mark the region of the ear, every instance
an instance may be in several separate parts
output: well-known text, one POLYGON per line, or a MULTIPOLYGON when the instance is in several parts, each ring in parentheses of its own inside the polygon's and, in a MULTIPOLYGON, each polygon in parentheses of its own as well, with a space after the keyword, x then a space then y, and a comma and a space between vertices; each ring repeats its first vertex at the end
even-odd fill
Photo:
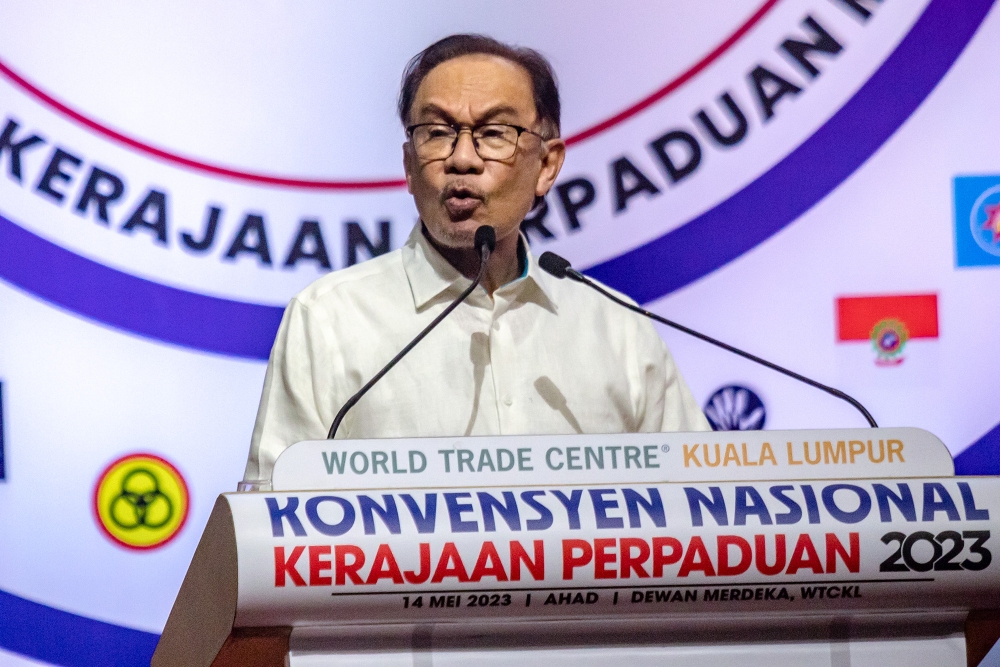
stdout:
POLYGON ((409 140, 402 145, 403 153, 403 164, 407 189, 410 194, 413 194, 413 191, 411 181, 411 171, 414 157, 409 140))
POLYGON ((564 142, 560 137, 545 142, 541 159, 541 168, 536 182, 535 195, 540 197, 548 193, 557 177, 564 163, 566 147, 564 142))

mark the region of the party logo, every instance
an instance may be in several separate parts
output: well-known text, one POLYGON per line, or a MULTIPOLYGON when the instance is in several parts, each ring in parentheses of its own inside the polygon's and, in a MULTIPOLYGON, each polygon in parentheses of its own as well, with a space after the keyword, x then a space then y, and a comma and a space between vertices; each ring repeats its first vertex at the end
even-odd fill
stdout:
POLYGON ((152 549, 162 546, 175 537, 186 523, 189 507, 189 492, 184 478, 174 466, 160 457, 149 454, 131 454, 115 461, 106 468, 99 478, 94 491, 94 511, 99 526, 111 540, 127 548, 141 550, 152 549))
POLYGON ((836 300, 838 330, 837 335, 838 342, 870 341, 875 353, 874 363, 878 366, 897 366, 904 361, 903 351, 908 341, 915 338, 938 339, 938 311, 936 294, 914 294, 910 295, 884 295, 841 297, 836 300))
POLYGON ((1000 176, 959 176, 954 179, 956 265, 962 267, 1000 265, 1000 176))
POLYGON ((876 355, 876 365, 893 365, 903 362, 902 353, 909 335, 906 325, 900 320, 893 318, 886 318, 876 323, 871 332, 871 339, 876 355))
POLYGON ((718 431, 739 430, 759 430, 763 428, 766 417, 766 412, 762 401, 756 393, 747 387, 739 385, 728 385, 720 388, 709 398, 704 408, 704 412, 714 430, 718 431))

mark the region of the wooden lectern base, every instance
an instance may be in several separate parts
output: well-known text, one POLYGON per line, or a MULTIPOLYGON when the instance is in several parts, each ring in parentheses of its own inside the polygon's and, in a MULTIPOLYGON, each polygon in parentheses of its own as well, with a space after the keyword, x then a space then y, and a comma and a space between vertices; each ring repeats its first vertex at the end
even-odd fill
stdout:
MULTIPOLYGON (((210 666, 212 667, 286 667, 290 649, 291 627, 262 627, 258 628, 234 628, 210 666)), ((970 613, 965 623, 966 654, 968 667, 977 667, 1000 638, 1000 610, 988 611, 975 611, 970 613)), ((335 643, 343 643, 347 653, 352 653, 361 648, 354 637, 354 641, 349 640, 335 643)), ((379 633, 375 627, 370 630, 379 633)), ((523 648, 538 648, 527 646, 523 648)), ((382 644, 383 640, 375 643, 382 644)))
POLYGON ((289 651, 289 639, 292 627, 264 627, 262 628, 234 628, 212 663, 210 667, 246 667, 252 665, 256 667, 286 667, 286 658, 289 651))
POLYGON ((971 611, 965 623, 966 649, 968 667, 976 667, 986 656, 1000 638, 1000 610, 971 611))

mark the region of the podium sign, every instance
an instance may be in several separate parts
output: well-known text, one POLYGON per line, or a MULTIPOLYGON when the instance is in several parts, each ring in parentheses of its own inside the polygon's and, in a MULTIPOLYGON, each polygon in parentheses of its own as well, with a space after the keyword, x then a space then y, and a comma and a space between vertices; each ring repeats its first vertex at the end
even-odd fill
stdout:
POLYGON ((543 664, 570 647, 578 664, 596 664, 646 647, 671 665, 697 659, 701 665, 729 664, 712 651, 712 643, 727 642, 773 664, 815 664, 803 656, 841 635, 849 644, 869 634, 861 647, 870 656, 903 656, 913 641, 923 642, 908 664, 966 664, 962 624, 971 610, 1000 610, 1000 579, 994 555, 1000 510, 1000 478, 954 478, 950 457, 936 438, 916 429, 443 439, 299 443, 276 461, 273 490, 220 496, 158 648, 153 665, 224 664, 225 649, 252 628, 283 628, 292 665, 371 664, 373 645, 387 652, 378 659, 413 664, 410 655, 444 646, 501 660, 503 651, 533 645, 535 653, 517 652, 522 664, 543 664), (810 447, 813 463, 792 463, 782 455, 810 447), (875 461, 880 444, 898 460, 875 461), (866 478, 835 477, 833 470, 862 472, 866 478), (760 464, 767 443, 776 462, 760 464))
POLYGON ((1000 604, 1000 582, 993 559, 1000 508, 1000 479, 927 478, 857 482, 612 485, 552 488, 480 487, 449 491, 304 492, 226 495, 236 533, 240 575, 236 625, 253 626, 372 622, 439 622, 459 619, 554 618, 640 614, 668 615, 733 611, 797 614, 825 611, 967 609, 971 596, 979 603, 1000 604))
POLYGON ((672 482, 725 480, 953 476, 953 461, 946 447, 934 435, 917 428, 869 429, 618 434, 608 435, 495 436, 456 438, 417 438, 374 440, 329 440, 301 442, 283 452, 275 463, 271 481, 274 489, 346 489, 411 488, 434 485, 445 486, 672 482))

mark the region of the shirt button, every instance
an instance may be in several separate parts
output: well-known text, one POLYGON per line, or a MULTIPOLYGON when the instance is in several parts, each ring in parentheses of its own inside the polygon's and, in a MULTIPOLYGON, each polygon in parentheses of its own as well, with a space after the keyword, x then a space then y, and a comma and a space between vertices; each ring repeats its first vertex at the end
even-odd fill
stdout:
POLYGON ((500 325, 499 321, 495 321, 493 325, 493 329, 496 331, 499 331, 500 329, 500 325))
POLYGON ((512 400, 511 396, 507 395, 502 398, 502 402, 507 406, 511 406, 512 404, 512 400))

